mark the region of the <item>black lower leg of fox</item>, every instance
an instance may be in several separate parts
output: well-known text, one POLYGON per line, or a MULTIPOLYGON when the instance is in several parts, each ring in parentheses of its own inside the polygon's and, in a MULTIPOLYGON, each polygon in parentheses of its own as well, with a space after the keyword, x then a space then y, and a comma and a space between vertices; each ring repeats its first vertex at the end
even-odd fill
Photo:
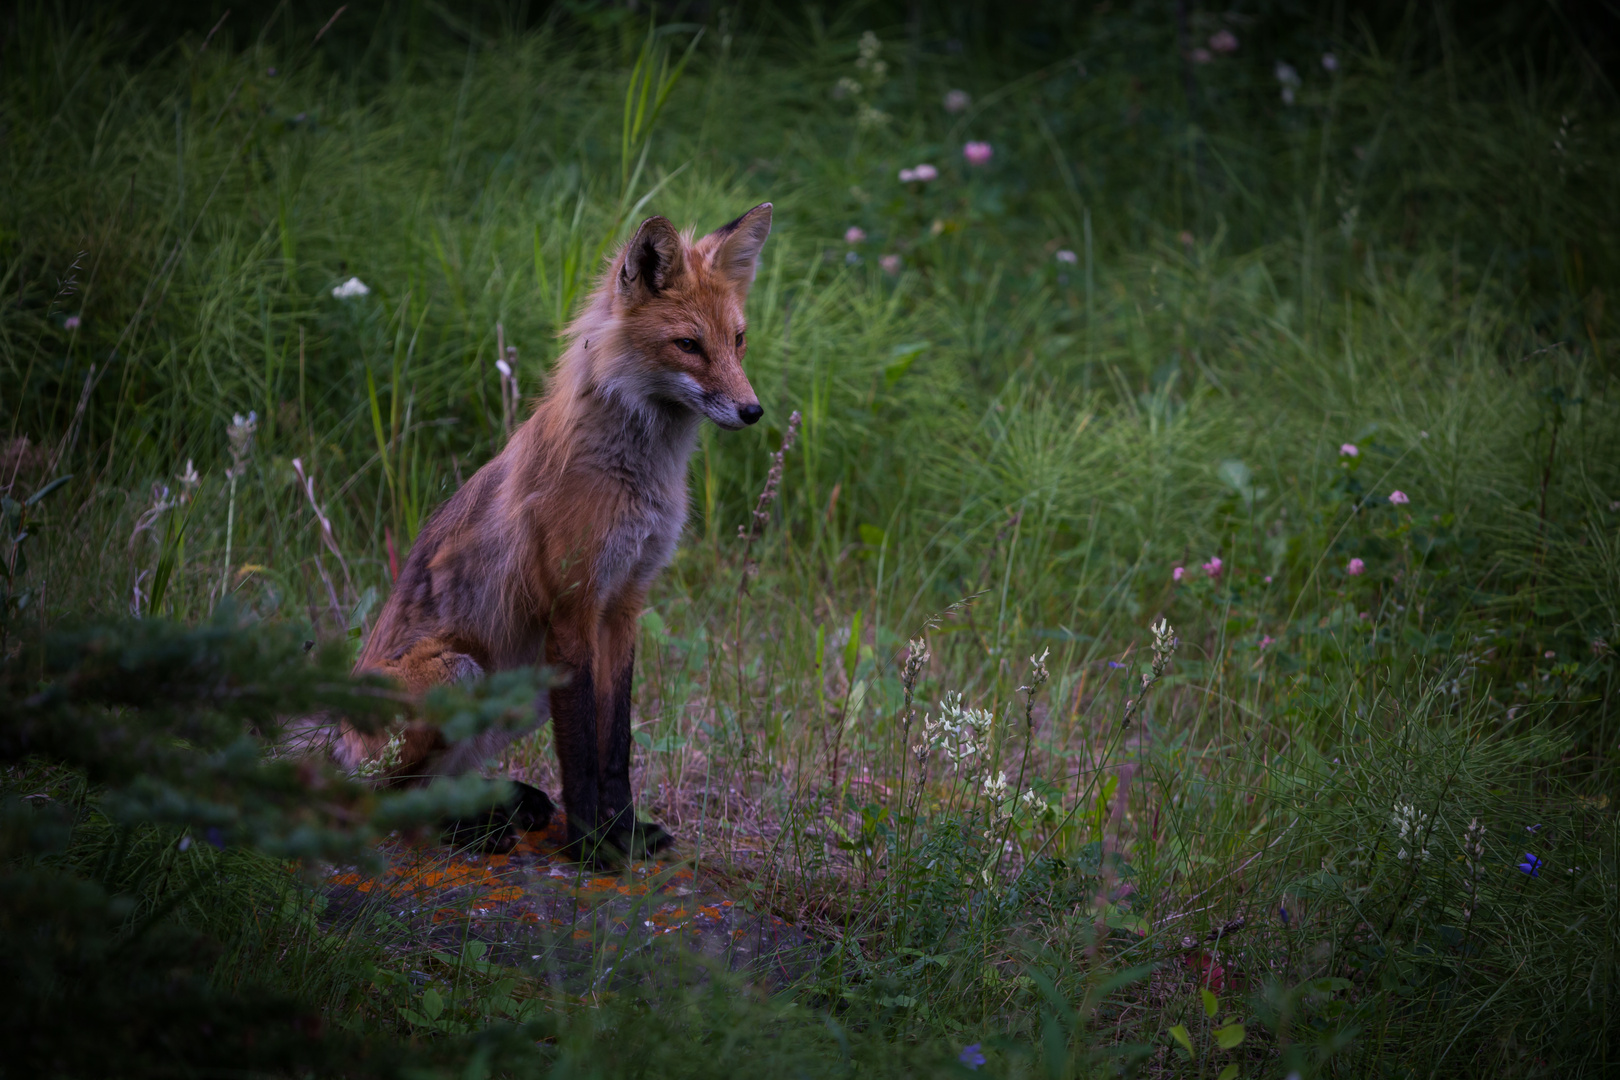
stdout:
POLYGON ((632 747, 631 713, 634 654, 632 650, 614 681, 611 710, 607 720, 609 726, 605 734, 599 811, 603 829, 608 843, 624 855, 637 856, 658 852, 674 840, 659 824, 639 822, 633 810, 629 770, 632 747))

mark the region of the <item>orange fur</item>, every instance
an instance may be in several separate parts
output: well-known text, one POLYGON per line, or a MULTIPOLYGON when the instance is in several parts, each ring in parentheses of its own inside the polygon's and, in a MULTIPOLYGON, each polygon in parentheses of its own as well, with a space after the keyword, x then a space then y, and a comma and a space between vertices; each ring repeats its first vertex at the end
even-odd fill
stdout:
MULTIPOLYGON (((664 217, 650 218, 618 253, 568 333, 569 343, 533 413, 494 457, 425 524, 356 666, 394 674, 411 691, 488 671, 548 662, 571 678, 540 703, 539 720, 549 711, 555 727, 571 835, 579 844, 637 833, 628 791, 629 693, 635 629, 649 586, 671 556, 685 520, 687 462, 703 417, 731 430, 756 421, 762 410, 744 372, 744 304, 770 224, 771 204, 764 204, 702 239, 679 234, 664 217)), ((413 728, 393 777, 427 776, 468 766, 444 768, 444 742, 413 728)), ((343 740, 351 763, 375 755, 387 739, 346 730, 343 740)))

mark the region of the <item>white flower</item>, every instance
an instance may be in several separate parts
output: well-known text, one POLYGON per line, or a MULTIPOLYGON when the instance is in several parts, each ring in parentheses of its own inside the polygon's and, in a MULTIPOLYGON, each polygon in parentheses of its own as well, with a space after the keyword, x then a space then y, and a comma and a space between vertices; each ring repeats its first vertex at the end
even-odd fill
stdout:
POLYGON ((335 298, 344 299, 367 295, 371 291, 369 287, 357 277, 351 277, 350 279, 332 289, 332 294, 335 298))
POLYGON ((987 800, 999 807, 1007 798, 1008 784, 1005 771, 1001 771, 993 781, 987 774, 982 781, 982 787, 983 793, 987 800))
POLYGON ((1296 69, 1292 65, 1280 60, 1275 65, 1275 76, 1281 85, 1281 96, 1285 103, 1290 105, 1294 103, 1296 90, 1301 86, 1302 81, 1296 69))
POLYGON ((510 378, 512 375, 512 370, 509 364, 503 359, 497 359, 495 365, 499 373, 503 376, 510 378))
POLYGON ((947 112, 954 114, 963 112, 971 105, 971 97, 965 90, 953 89, 944 96, 944 107, 947 112))
POLYGON ((1066 249, 1057 251, 1055 257, 1058 262, 1070 265, 1078 264, 1078 257, 1074 251, 1066 249))
MULTIPOLYGON (((1392 809, 1391 823, 1397 830, 1399 838, 1403 842, 1410 839, 1418 850, 1418 858, 1425 861, 1429 858, 1428 848, 1419 846, 1426 838, 1426 826, 1428 815, 1419 810, 1412 804, 1397 802, 1392 809)), ((1398 860, 1407 860, 1410 856, 1403 843, 1397 854, 1398 860)))

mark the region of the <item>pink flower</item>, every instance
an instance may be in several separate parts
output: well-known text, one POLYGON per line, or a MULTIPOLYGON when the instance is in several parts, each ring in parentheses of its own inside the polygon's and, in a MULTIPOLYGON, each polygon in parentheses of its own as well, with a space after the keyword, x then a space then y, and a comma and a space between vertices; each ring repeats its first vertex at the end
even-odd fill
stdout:
POLYGON ((1273 575, 1266 575, 1263 580, 1265 584, 1269 585, 1273 583, 1273 575))
POLYGON ((1185 574, 1185 568, 1182 566, 1175 566, 1172 572, 1172 580, 1178 582, 1182 580, 1185 574))
POLYGON ((1195 242, 1195 237, 1193 233, 1184 229, 1179 233, 1178 238, 1179 242, 1189 248, 1193 246, 1195 242))
POLYGON ((1365 566, 1364 561, 1359 558, 1353 558, 1349 560, 1346 569, 1348 574, 1352 576, 1359 576, 1364 572, 1365 566))
POLYGON ((943 104, 947 112, 955 114, 965 111, 971 105, 971 97, 965 90, 953 89, 945 95, 943 104))
POLYGON ((968 164, 974 166, 981 166, 987 164, 993 156, 993 148, 988 142, 976 141, 970 141, 963 146, 963 155, 968 164))
POLYGON ((1322 55, 1321 62, 1324 69, 1329 72, 1333 72, 1337 70, 1339 66, 1338 59, 1334 53, 1329 52, 1322 55))
POLYGON ((65 330, 72 331, 77 330, 81 324, 81 317, 77 314, 68 316, 64 319, 63 326, 65 330))
POLYGON ((1556 659, 1556 651, 1549 650, 1544 652, 1544 659, 1556 659))
POLYGON ((1263 636, 1259 643, 1259 648, 1262 650, 1266 649, 1269 645, 1273 644, 1275 640, 1271 635, 1264 635, 1263 636))
POLYGON ((1391 504, 1398 505, 1405 505, 1409 503, 1409 497, 1403 492, 1399 490, 1393 490, 1388 497, 1391 504))
POLYGON ((1209 48, 1215 52, 1224 54, 1235 52, 1239 46, 1238 39, 1229 30, 1221 29, 1211 36, 1208 41, 1209 48))
POLYGON ((902 183, 920 182, 925 184, 938 178, 938 169, 930 164, 920 164, 914 167, 900 170, 899 178, 902 183))
POLYGON ((1339 449, 1339 455, 1347 457, 1355 457, 1359 456, 1359 449, 1354 443, 1342 443, 1339 449))
POLYGON ((1074 251, 1067 249, 1063 249, 1056 252, 1055 257, 1058 262, 1070 265, 1075 265, 1078 261, 1078 257, 1074 251))
POLYGON ((1213 61, 1213 54, 1207 49, 1200 47, 1191 50, 1190 59, 1194 62, 1200 64, 1207 64, 1213 61))
POLYGON ((879 264, 883 271, 892 276, 897 276, 901 268, 901 258, 896 254, 886 254, 879 258, 879 264))
POLYGON ((865 232, 860 227, 852 225, 846 231, 844 235, 847 244, 853 245, 858 244, 866 240, 867 236, 865 232))
POLYGON ((1223 563, 1219 556, 1213 556, 1210 560, 1202 564, 1202 568, 1207 575, 1212 578, 1219 577, 1223 568, 1223 563))

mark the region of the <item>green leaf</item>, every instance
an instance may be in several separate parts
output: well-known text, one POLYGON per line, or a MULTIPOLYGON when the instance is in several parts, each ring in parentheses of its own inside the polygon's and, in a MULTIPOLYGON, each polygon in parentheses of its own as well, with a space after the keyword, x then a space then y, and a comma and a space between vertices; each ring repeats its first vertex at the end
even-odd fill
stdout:
POLYGON ((430 1020, 435 1020, 443 1013, 444 1004, 443 999, 437 991, 430 987, 424 991, 421 1000, 423 1011, 430 1020))
POLYGON ((885 388, 893 387, 906 373, 914 362, 931 344, 927 341, 897 345, 891 352, 891 361, 884 369, 885 388))
POLYGON ((848 680, 853 683, 856 666, 858 662, 861 633, 862 612, 858 609, 853 617, 849 636, 844 649, 843 663, 848 680))
POLYGON ((1217 1080, 1234 1080, 1239 1074, 1239 1066, 1236 1064, 1228 1064, 1218 1075, 1217 1080))
POLYGON ((1169 1029, 1170 1034, 1176 1041, 1191 1057, 1194 1053, 1189 1034, 1185 1026, 1178 1024, 1169 1029))
POLYGON ((73 479, 74 474, 65 474, 54 479, 28 497, 24 504, 25 507, 35 505, 73 479))
POLYGON ((1206 1016, 1212 1018, 1216 1015, 1219 1005, 1219 999, 1209 988, 1201 988, 1200 993, 1204 1009, 1206 1016))
POLYGON ((1244 1040, 1246 1032, 1243 1024, 1232 1024, 1215 1029, 1213 1033, 1218 1046, 1224 1050, 1230 1050, 1240 1045, 1244 1040))

